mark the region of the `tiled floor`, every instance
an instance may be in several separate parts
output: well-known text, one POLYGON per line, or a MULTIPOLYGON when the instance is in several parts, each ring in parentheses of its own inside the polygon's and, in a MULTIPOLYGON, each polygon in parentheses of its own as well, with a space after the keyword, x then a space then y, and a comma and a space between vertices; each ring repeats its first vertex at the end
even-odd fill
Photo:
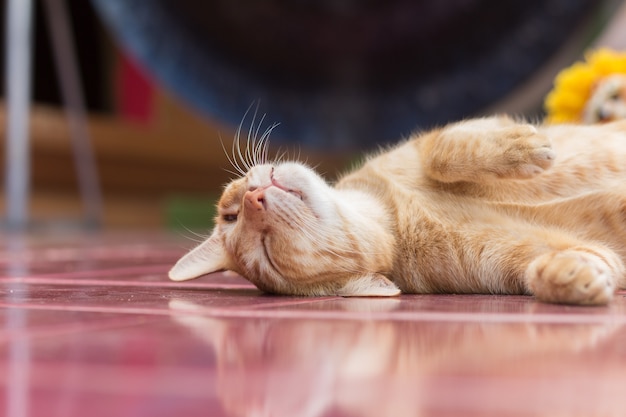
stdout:
POLYGON ((241 278, 220 274, 185 283, 170 283, 165 275, 172 262, 192 244, 187 241, 149 234, 129 236, 92 236, 28 239, 0 237, 0 316, 4 324, 0 336, 0 384, 0 414, 8 417, 103 416, 283 416, 287 417, 346 416, 626 416, 626 293, 619 293, 610 307, 583 308, 538 304, 531 297, 461 296, 404 296, 392 299, 297 298, 265 296, 241 278))

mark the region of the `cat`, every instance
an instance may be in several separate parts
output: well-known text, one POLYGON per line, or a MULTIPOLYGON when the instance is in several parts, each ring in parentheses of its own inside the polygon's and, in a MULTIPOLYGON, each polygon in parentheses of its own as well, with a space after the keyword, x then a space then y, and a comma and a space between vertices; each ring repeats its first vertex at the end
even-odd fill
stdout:
POLYGON ((220 270, 236 271, 266 293, 305 296, 394 296, 402 293, 465 293, 534 295, 537 300, 553 303, 599 305, 608 304, 617 289, 626 287, 626 120, 592 126, 531 124, 503 115, 465 120, 413 135, 399 144, 368 157, 360 167, 344 175, 332 186, 305 164, 290 161, 272 162, 267 159, 267 137, 248 143, 247 153, 238 152, 240 176, 225 187, 217 206, 218 213, 213 233, 203 242, 181 258, 168 273, 171 280, 182 281, 220 270))

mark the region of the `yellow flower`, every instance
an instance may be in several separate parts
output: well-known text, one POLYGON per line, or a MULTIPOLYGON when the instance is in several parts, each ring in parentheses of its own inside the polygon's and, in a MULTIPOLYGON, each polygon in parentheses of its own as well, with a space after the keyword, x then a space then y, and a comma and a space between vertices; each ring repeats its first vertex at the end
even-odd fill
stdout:
POLYGON ((604 48, 585 55, 586 62, 578 62, 560 72, 555 79, 553 88, 546 97, 544 106, 547 113, 546 120, 551 123, 581 122, 584 108, 592 93, 594 87, 600 79, 613 74, 626 74, 626 54, 604 48))

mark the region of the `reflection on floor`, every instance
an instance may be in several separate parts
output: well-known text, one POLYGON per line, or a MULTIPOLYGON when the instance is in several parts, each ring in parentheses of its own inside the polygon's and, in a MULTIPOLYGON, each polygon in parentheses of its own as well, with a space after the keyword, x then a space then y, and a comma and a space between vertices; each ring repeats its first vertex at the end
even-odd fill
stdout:
POLYGON ((165 273, 174 260, 194 243, 157 235, 20 239, 0 237, 1 345, 0 380, 2 384, 1 409, 5 417, 106 416, 283 416, 287 417, 356 416, 623 416, 626 404, 626 293, 621 292, 609 307, 573 307, 539 304, 530 297, 508 296, 410 295, 389 299, 299 298, 266 296, 237 276, 218 274, 186 283, 169 283, 165 273))

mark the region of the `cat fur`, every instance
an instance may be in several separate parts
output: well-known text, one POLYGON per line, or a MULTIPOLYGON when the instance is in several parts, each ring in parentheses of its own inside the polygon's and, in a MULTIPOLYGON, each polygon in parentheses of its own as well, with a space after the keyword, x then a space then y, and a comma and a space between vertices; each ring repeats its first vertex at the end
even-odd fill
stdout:
POLYGON ((391 296, 403 293, 533 294, 540 301, 573 304, 608 304, 617 288, 625 288, 626 234, 626 121, 595 125, 534 125, 502 116, 466 120, 410 136, 408 140, 369 157, 362 165, 330 185, 310 168, 298 162, 268 162, 265 143, 249 143, 245 156, 239 155, 246 167, 241 177, 227 185, 218 203, 217 223, 210 237, 179 260, 169 273, 171 280, 182 281, 220 270, 234 270, 264 291, 279 294, 315 296, 391 296))

